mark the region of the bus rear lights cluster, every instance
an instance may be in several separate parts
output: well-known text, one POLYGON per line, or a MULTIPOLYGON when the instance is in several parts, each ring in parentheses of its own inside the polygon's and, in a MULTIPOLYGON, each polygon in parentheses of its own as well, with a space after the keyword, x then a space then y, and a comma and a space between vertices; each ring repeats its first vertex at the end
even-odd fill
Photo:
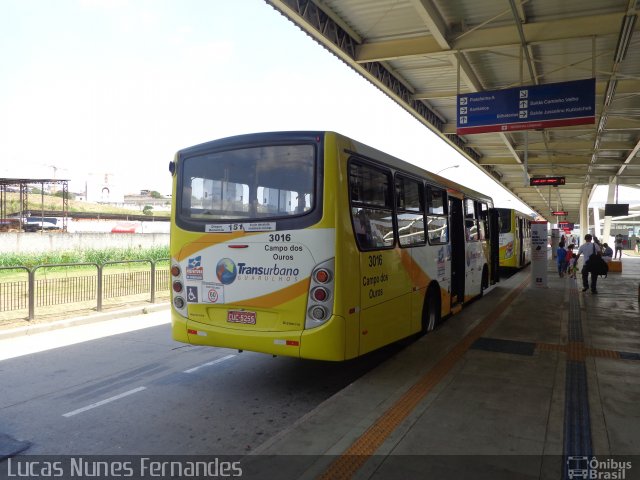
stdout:
POLYGON ((333 313, 333 302, 332 300, 334 284, 334 278, 333 274, 334 264, 334 259, 332 258, 317 265, 312 272, 310 282, 305 328, 314 328, 320 326, 330 319, 333 313))
POLYGON ((324 320, 327 318, 328 314, 327 310, 323 307, 318 305, 312 307, 309 311, 309 315, 315 320, 320 321, 324 320))
POLYGON ((171 272, 172 276, 176 277, 180 275, 181 271, 179 266, 177 265, 173 265, 171 268, 171 272))
POLYGON ((324 288, 320 287, 317 287, 312 290, 311 295, 313 299, 314 300, 318 302, 323 302, 327 300, 329 296, 329 292, 324 288))
POLYGON ((174 292, 179 293, 183 291, 183 286, 182 282, 178 281, 174 281, 172 285, 173 287, 174 292))
POLYGON ((329 270, 322 268, 318 269, 314 272, 314 277, 315 281, 319 283, 324 284, 328 283, 331 279, 331 274, 329 270))
POLYGON ((178 309, 183 309, 185 306, 185 301, 182 297, 178 296, 174 298, 174 306, 178 309))

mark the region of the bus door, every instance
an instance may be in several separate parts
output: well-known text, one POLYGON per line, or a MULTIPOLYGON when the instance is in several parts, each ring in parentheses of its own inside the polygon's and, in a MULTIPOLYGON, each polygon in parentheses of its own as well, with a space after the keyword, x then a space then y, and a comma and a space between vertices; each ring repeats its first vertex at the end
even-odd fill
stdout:
POLYGON ((493 284, 499 282, 499 246, 500 224, 499 210, 493 208, 489 210, 489 227, 490 263, 491 270, 490 279, 490 283, 493 284))
POLYGON ((451 303, 453 305, 464 302, 465 278, 465 229, 462 200, 449 196, 450 228, 451 254, 451 303))
POLYGON ((524 224, 523 219, 517 215, 516 220, 516 235, 518 248, 517 253, 518 251, 518 267, 524 267, 524 238, 523 240, 524 224))

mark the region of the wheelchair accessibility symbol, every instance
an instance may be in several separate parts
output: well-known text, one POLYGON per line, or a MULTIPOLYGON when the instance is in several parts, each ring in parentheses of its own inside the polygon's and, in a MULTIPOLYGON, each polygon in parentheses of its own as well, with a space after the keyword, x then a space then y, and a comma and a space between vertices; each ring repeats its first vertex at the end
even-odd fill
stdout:
POLYGON ((187 286, 187 301, 190 302, 194 303, 198 301, 198 290, 196 286, 187 286))

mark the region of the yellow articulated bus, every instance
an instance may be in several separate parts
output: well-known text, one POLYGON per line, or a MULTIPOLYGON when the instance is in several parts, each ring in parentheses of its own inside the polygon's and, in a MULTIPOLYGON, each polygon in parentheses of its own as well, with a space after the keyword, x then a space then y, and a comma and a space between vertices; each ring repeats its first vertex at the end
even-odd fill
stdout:
POLYGON ((353 358, 414 334, 431 330, 441 319, 459 310, 464 303, 481 294, 497 276, 497 230, 495 236, 495 267, 490 265, 489 220, 492 199, 334 132, 279 132, 244 135, 217 140, 179 151, 170 166, 173 177, 173 203, 171 229, 172 330, 174 339, 185 343, 223 347, 311 359, 340 361, 353 358))
POLYGON ((498 214, 500 231, 499 236, 499 267, 520 269, 529 264, 531 260, 531 217, 526 214, 513 209, 499 208, 495 208, 498 214))

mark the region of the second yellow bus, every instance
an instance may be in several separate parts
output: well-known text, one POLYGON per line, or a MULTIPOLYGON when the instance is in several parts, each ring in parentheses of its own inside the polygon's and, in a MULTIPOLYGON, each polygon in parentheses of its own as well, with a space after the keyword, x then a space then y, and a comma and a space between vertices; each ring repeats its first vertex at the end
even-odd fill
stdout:
POLYGON ((501 208, 495 208, 498 214, 500 231, 499 236, 499 265, 504 268, 519 269, 528 265, 531 261, 531 217, 526 214, 513 209, 501 208))

